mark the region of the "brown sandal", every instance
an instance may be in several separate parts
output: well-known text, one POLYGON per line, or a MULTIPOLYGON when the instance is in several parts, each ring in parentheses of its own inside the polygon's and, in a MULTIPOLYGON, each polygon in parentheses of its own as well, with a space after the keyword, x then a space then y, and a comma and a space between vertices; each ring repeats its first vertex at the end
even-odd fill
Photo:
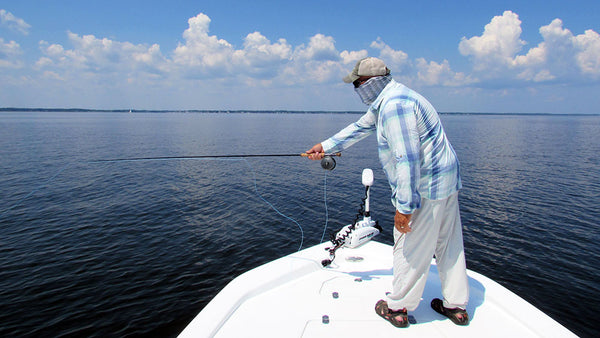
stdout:
POLYGON ((469 325, 469 320, 468 313, 464 310, 460 308, 454 308, 450 309, 443 306, 443 300, 436 298, 431 301, 431 307, 437 312, 449 318, 451 321, 457 325, 469 325))
POLYGON ((400 328, 404 328, 409 326, 408 316, 406 308, 400 310, 394 311, 389 309, 386 301, 380 299, 376 304, 375 308, 375 312, 380 316, 389 322, 396 327, 400 328), (396 317, 400 316, 400 320, 396 317))

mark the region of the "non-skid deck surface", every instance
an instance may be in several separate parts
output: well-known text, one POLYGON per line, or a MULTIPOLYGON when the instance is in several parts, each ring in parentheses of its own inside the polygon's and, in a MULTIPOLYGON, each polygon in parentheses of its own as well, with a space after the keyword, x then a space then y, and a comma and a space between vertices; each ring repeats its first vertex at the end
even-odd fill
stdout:
POLYGON ((571 332, 510 291, 482 275, 469 271, 470 301, 467 310, 471 318, 470 326, 463 327, 457 326, 431 309, 429 305, 432 298, 441 298, 439 279, 436 266, 432 263, 422 301, 417 310, 409 313, 412 324, 407 328, 396 328, 373 312, 376 301, 383 298, 392 285, 392 246, 372 241, 356 249, 339 249, 334 264, 324 269, 319 262, 329 256, 323 243, 277 260, 252 270, 238 277, 222 290, 181 333, 181 337, 369 337, 400 334, 407 337, 552 337, 573 336, 571 332))

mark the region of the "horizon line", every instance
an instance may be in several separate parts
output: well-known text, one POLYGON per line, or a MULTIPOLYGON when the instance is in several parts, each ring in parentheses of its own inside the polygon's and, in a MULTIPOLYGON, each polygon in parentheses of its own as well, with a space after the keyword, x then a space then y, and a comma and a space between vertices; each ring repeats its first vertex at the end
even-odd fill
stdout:
MULTIPOLYGON (((316 114, 321 113, 338 114, 364 114, 366 111, 347 111, 341 110, 337 111, 331 110, 296 110, 274 109, 206 109, 106 109, 84 108, 38 108, 0 107, 0 112, 91 112, 136 113, 306 113, 311 113, 316 114)), ((448 115, 509 115, 520 116, 524 115, 529 116, 541 115, 546 116, 600 116, 600 113, 520 113, 498 112, 456 112, 452 111, 444 112, 438 111, 439 114, 448 115)))

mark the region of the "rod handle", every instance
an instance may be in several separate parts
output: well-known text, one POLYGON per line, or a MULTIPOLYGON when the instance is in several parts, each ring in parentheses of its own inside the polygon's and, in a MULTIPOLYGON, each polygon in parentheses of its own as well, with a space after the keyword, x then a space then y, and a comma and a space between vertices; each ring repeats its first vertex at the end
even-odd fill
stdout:
MULTIPOLYGON (((341 152, 338 152, 334 153, 324 154, 324 156, 334 156, 341 157, 341 152)), ((303 153, 299 155, 303 157, 307 157, 311 154, 303 153)))

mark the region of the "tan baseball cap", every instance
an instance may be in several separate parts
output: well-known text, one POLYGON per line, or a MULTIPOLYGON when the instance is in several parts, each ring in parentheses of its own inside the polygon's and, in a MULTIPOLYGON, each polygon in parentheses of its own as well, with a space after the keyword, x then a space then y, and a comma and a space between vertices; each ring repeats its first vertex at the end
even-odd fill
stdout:
POLYGON ((358 61, 352 72, 342 79, 346 83, 351 83, 355 81, 362 76, 380 76, 389 75, 390 71, 382 60, 374 57, 368 57, 362 59, 358 61))

